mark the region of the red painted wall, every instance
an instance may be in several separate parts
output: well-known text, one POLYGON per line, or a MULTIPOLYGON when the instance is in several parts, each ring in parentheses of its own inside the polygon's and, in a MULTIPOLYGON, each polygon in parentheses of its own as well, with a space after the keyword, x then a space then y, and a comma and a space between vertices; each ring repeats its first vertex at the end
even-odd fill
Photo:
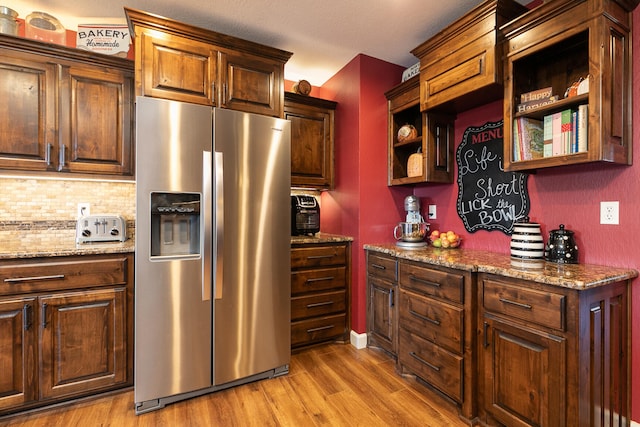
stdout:
MULTIPOLYGON (((412 192, 420 197, 425 217, 428 204, 437 204, 437 219, 431 221, 431 229, 452 229, 465 236, 464 247, 508 253, 510 237, 499 231, 467 233, 456 211, 457 184, 419 186, 404 188, 387 188, 387 130, 386 99, 382 94, 400 82, 401 68, 360 54, 322 87, 319 96, 339 101, 336 117, 336 190, 322 194, 322 231, 349 235, 355 238, 353 247, 352 329, 359 333, 365 332, 366 298, 364 243, 393 242, 392 228, 404 215, 403 198, 412 192)), ((640 223, 637 219, 640 211, 640 107, 640 32, 635 33, 632 50, 636 53, 633 63, 633 93, 635 107, 633 113, 634 167, 596 164, 555 168, 539 171, 528 178, 532 220, 541 223, 544 235, 562 223, 575 232, 580 251, 580 262, 640 269, 640 223), (599 201, 620 201, 620 225, 599 225, 599 201)), ((640 278, 632 283, 631 311, 632 357, 632 419, 640 423, 640 325, 640 278)), ((455 127, 455 140, 458 145, 465 128, 502 119, 502 101, 496 101, 485 106, 458 114, 455 127)), ((633 14, 633 26, 640 29, 640 7, 633 14)))
POLYGON ((363 243, 388 240, 395 223, 399 221, 397 206, 401 206, 403 198, 411 192, 410 188, 391 189, 387 188, 387 104, 384 92, 398 84, 403 68, 365 55, 359 55, 322 86, 319 97, 337 101, 335 151, 336 190, 321 193, 321 231, 345 235, 353 237, 352 264, 352 309, 351 324, 353 330, 359 333, 366 333, 366 275, 363 243))

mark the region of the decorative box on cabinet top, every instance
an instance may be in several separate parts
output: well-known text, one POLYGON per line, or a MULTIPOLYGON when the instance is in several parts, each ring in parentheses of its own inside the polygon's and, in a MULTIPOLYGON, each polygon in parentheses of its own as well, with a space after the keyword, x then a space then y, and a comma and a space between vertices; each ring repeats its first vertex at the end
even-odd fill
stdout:
POLYGON ((420 61, 420 106, 422 111, 436 109, 453 113, 461 111, 502 98, 502 38, 497 28, 529 10, 513 0, 488 0, 476 7, 433 37, 411 51, 420 61))

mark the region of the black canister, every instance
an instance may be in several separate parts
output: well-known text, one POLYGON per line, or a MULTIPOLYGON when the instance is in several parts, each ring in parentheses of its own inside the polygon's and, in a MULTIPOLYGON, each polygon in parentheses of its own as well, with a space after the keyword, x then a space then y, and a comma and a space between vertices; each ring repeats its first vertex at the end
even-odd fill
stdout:
POLYGON ((545 248, 545 259, 550 262, 574 264, 578 262, 578 248, 575 240, 573 231, 565 229, 564 224, 560 224, 558 229, 551 230, 549 234, 549 239, 545 248))

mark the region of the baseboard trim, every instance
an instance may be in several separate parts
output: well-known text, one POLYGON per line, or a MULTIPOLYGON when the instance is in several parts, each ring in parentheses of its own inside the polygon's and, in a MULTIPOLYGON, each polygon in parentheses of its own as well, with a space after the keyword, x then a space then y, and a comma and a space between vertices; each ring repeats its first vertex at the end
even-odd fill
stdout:
POLYGON ((640 427, 640 423, 636 422, 632 420, 630 424, 630 427, 640 427))
POLYGON ((352 345, 358 349, 362 349, 366 348, 367 344, 367 334, 365 333, 359 334, 352 330, 351 329, 350 337, 350 341, 351 345, 352 345))

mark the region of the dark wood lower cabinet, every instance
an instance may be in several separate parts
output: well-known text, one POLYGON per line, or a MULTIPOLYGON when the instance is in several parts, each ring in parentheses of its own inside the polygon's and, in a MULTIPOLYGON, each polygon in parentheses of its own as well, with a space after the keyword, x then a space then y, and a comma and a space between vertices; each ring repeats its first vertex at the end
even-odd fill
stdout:
POLYGON ((480 273, 478 283, 479 320, 478 331, 479 341, 480 419, 488 425, 529 426, 629 426, 629 377, 628 372, 630 343, 628 337, 628 285, 626 281, 581 290, 554 286, 480 273))
POLYGON ((7 414, 132 385, 133 381, 133 254, 82 256, 10 260, 0 261, 0 416, 7 414))

